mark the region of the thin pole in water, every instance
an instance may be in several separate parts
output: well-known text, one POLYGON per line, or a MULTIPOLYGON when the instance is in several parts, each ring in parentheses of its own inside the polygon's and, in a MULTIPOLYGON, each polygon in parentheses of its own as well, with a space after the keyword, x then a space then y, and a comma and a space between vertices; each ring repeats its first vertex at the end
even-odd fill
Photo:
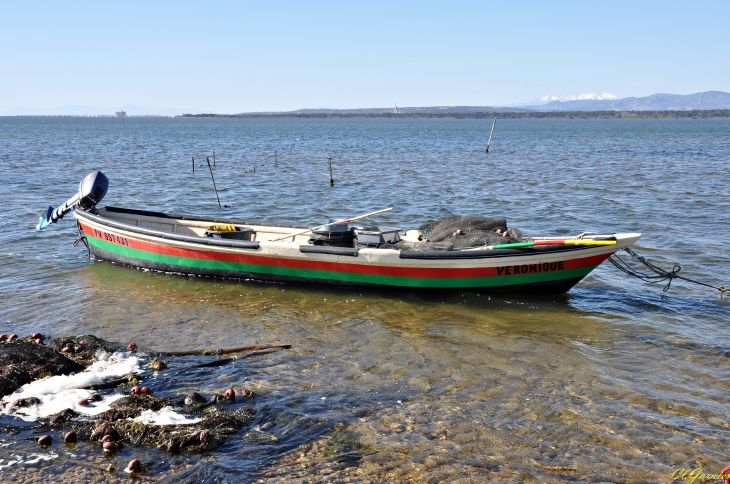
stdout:
POLYGON ((213 174, 211 165, 209 159, 209 157, 206 157, 207 164, 208 164, 216 195, 219 206, 221 209, 221 205, 218 193, 213 174))
POLYGON ((328 161, 330 174, 330 186, 334 187, 334 181, 332 173, 332 165, 331 163, 332 157, 328 157, 328 161))
POLYGON ((277 152, 275 149, 275 167, 279 168, 278 167, 278 159, 277 152))
POLYGON ((489 147, 491 143, 492 136, 495 128, 497 118, 495 118, 493 124, 490 134, 487 146, 486 147, 486 153, 488 153, 489 147))
POLYGON ((213 166, 215 169, 216 165, 216 161, 215 152, 213 149, 213 154, 214 162, 213 166))
POLYGON ((192 158, 192 173, 194 174, 195 163, 194 162, 194 155, 192 158))

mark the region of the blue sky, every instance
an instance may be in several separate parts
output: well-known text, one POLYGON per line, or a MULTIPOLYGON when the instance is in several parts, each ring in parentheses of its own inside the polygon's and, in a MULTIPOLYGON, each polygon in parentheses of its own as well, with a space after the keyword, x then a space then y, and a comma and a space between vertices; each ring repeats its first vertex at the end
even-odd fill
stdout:
POLYGON ((730 91, 730 2, 683 2, 661 1, 628 2, 428 1, 401 1, 325 2, 163 2, 1 2, 0 12, 0 111, 16 107, 49 107, 75 105, 103 107, 130 104, 154 107, 194 108, 219 113, 323 107, 339 108, 448 105, 499 105, 530 100, 540 96, 587 92, 606 92, 621 96, 642 96, 660 92, 684 94, 710 90, 730 91))

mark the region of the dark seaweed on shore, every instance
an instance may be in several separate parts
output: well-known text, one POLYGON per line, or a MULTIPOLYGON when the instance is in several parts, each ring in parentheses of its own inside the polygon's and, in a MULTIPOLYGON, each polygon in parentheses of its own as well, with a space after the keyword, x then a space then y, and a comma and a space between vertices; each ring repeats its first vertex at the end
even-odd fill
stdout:
MULTIPOLYGON (((131 387, 130 395, 112 403, 110 410, 103 412, 94 420, 68 408, 40 422, 42 428, 67 428, 73 435, 73 440, 87 441, 114 452, 121 446, 152 447, 171 452, 212 450, 222 445, 227 437, 250 423, 256 413, 250 406, 235 406, 236 394, 231 388, 224 394, 215 394, 209 399, 196 393, 178 401, 172 399, 153 396, 147 387, 137 387, 138 380, 145 378, 143 374, 121 378, 96 386, 95 390, 131 387), (199 422, 179 425, 153 425, 134 420, 147 410, 158 411, 166 407, 171 407, 185 415, 199 418, 199 422)), ((0 342, 0 396, 9 395, 25 384, 38 379, 82 371, 97 360, 98 355, 124 349, 124 345, 103 340, 92 335, 54 338, 44 345, 42 335, 36 334, 22 339, 12 338, 0 342)), ((14 407, 29 407, 40 403, 39 398, 29 397, 11 402, 14 407)), ((9 426, 0 429, 0 433, 10 434, 19 432, 22 427, 9 426)), ((239 397, 247 400, 253 397, 253 393, 244 389, 239 397)), ((96 392, 91 399, 102 400, 102 395, 96 392)), ((154 369, 164 369, 165 365, 158 365, 154 369)), ((127 347, 136 350, 134 343, 127 347)), ((161 363, 156 357, 153 362, 161 363)))
POLYGON ((78 362, 57 350, 54 346, 38 344, 29 337, 24 339, 0 343, 0 397, 13 393, 21 386, 37 379, 58 375, 65 375, 83 370, 87 365, 78 362))

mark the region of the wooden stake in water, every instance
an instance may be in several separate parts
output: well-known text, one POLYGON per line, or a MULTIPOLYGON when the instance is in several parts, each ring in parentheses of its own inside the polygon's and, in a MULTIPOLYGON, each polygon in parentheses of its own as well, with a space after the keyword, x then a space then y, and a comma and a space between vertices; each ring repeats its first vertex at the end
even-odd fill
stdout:
POLYGON ((330 186, 334 187, 334 182, 333 178, 332 171, 331 157, 328 157, 328 161, 330 174, 330 186))
POLYGON ((275 149, 275 167, 279 168, 278 167, 278 159, 277 152, 275 149))
POLYGON ((488 153, 489 147, 491 143, 492 136, 495 128, 496 123, 496 119, 495 117, 493 124, 487 146, 486 147, 486 153, 488 153))
POLYGON ((209 169, 211 176, 213 182, 214 188, 219 206, 221 209, 221 205, 217 190, 217 189, 212 171, 212 168, 209 159, 209 157, 206 157, 206 160, 209 167, 209 169))
POLYGON ((216 165, 216 160, 215 151, 213 151, 213 155, 214 161, 213 166, 215 169, 216 165))
POLYGON ((194 174, 195 163, 194 162, 194 157, 192 157, 192 173, 194 174))

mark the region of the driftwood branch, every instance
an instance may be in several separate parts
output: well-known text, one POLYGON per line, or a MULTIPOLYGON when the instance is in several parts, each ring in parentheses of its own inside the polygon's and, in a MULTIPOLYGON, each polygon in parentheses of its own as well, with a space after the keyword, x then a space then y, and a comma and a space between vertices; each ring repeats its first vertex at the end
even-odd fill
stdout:
MULTIPOLYGON (((291 347, 291 344, 283 344, 275 343, 273 344, 263 344, 243 346, 213 350, 206 350, 176 351, 158 352, 157 354, 164 356, 192 356, 215 355, 238 353, 246 351, 257 351, 275 348, 287 349, 291 347)), ((254 355, 246 355, 245 357, 254 355)))
MULTIPOLYGON (((275 344, 271 345, 255 345, 252 347, 265 348, 255 350, 238 357, 222 358, 207 362, 190 366, 183 369, 191 369, 222 366, 237 360, 277 352, 285 348, 289 348, 292 345, 280 345, 275 344)), ((223 349, 218 352, 169 352, 160 354, 169 356, 204 355, 212 355, 230 353, 244 351, 252 346, 223 349)), ((89 385, 81 388, 89 390, 98 390, 111 388, 115 388, 120 385, 129 383, 129 378, 125 376, 120 378, 113 379, 96 384, 89 385)))
POLYGON ((281 351, 281 348, 277 347, 263 350, 253 351, 239 357, 222 358, 214 360, 209 362, 193 365, 186 368, 187 369, 214 367, 222 366, 228 363, 233 362, 240 359, 249 358, 255 356, 272 353, 276 352, 281 351))

